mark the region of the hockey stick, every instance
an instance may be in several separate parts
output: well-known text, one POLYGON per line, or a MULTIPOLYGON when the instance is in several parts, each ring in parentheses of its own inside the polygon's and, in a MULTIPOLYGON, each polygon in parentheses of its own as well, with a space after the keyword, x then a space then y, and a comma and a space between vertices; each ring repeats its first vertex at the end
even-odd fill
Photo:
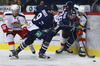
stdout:
POLYGON ((78 29, 89 29, 90 31, 90 28, 84 28, 78 27, 67 25, 61 25, 59 26, 63 28, 72 27, 73 28, 74 27, 78 29))
POLYGON ((96 24, 92 24, 94 25, 88 28, 84 28, 78 27, 67 25, 60 25, 60 27, 65 28, 70 27, 74 27, 78 29, 87 29, 92 30, 96 28, 99 24, 98 23, 94 23, 96 24))
MULTIPOLYGON (((79 56, 78 45, 75 43, 76 49, 79 56)), ((74 40, 75 41, 75 39, 73 33, 74 32, 70 32, 72 33, 72 36, 74 40)))
MULTIPOLYGON (((85 49, 86 53, 89 58, 95 58, 95 56, 90 56, 87 51, 86 47, 83 41, 82 36, 81 38, 82 42, 85 49)), ((79 55, 78 47, 76 43, 75 46, 76 44, 76 49, 79 55)), ((75 42, 75 39, 72 31, 72 36, 75 42)))
POLYGON ((83 41, 82 36, 81 38, 82 42, 87 55, 89 58, 95 58, 95 55, 92 56, 88 54, 86 47, 83 41))
POLYGON ((99 24, 98 23, 94 23, 96 24, 92 24, 94 25, 90 27, 90 30, 92 30, 96 28, 99 24))

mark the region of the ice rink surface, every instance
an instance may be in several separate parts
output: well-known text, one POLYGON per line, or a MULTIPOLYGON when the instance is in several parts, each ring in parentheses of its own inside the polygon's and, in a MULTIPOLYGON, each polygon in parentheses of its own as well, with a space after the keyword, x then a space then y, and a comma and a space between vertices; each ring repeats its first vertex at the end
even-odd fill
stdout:
POLYGON ((11 59, 7 56, 9 56, 9 50, 0 50, 0 66, 100 66, 100 58, 96 58, 98 57, 94 58, 82 57, 77 56, 79 55, 71 54, 64 52, 61 54, 57 54, 53 52, 46 52, 46 55, 50 56, 52 58, 49 60, 43 60, 38 58, 38 52, 37 50, 36 54, 32 54, 31 51, 22 51, 19 55, 19 59, 11 59), (93 60, 96 60, 96 62, 93 62, 93 60))

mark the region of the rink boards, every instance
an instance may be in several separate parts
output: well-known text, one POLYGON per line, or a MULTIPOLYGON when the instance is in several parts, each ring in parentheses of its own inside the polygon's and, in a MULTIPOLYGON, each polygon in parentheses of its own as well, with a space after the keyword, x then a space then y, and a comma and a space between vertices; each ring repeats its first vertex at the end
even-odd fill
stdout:
MULTIPOLYGON (((99 21, 100 23, 100 13, 86 13, 88 14, 88 18, 87 27, 89 27, 94 26, 92 25, 96 23, 99 25, 93 28, 95 29, 89 30, 87 30, 87 33, 86 44, 88 48, 88 51, 90 55, 97 55, 95 56, 100 57, 100 43, 99 45, 100 41, 99 43, 100 39, 100 34, 99 36, 100 32, 100 28, 99 30, 100 26, 99 28, 100 24, 99 21)), ((49 49, 46 51, 52 52, 54 52, 61 47, 59 46, 60 44, 60 36, 59 35, 60 31, 57 36, 55 36, 50 44, 49 49)), ((3 33, 1 29, 0 30, 0 40, 1 38, 0 43, 0 49, 9 49, 9 47, 6 40, 5 34, 3 33)), ((34 43, 34 48, 37 50, 39 50, 41 46, 42 40, 36 40, 34 43)), ((23 40, 18 36, 16 36, 14 40, 15 40, 16 46, 17 48, 18 46, 23 40)), ((24 13, 26 17, 26 18, 29 22, 34 16, 34 14, 30 13, 24 13)), ((74 51, 75 55, 77 53, 76 50, 75 46, 74 45, 70 48, 74 51)), ((28 46, 25 50, 29 50, 28 46)))

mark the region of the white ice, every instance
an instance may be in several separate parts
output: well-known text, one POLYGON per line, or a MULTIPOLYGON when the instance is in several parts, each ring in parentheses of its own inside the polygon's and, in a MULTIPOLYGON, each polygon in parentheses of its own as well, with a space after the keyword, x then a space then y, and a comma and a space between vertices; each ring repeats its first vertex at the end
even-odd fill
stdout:
POLYGON ((52 58, 49 60, 40 60, 38 57, 38 52, 37 50, 36 54, 32 54, 31 51, 24 51, 20 52, 19 57, 19 59, 11 59, 7 56, 9 56, 9 50, 0 50, 0 66, 100 66, 100 58, 95 57, 97 58, 91 58, 85 57, 83 58, 78 56, 78 55, 66 53, 64 52, 61 54, 57 54, 53 52, 46 52, 46 55, 50 56, 52 58), (93 60, 96 60, 96 62, 93 62, 93 60))

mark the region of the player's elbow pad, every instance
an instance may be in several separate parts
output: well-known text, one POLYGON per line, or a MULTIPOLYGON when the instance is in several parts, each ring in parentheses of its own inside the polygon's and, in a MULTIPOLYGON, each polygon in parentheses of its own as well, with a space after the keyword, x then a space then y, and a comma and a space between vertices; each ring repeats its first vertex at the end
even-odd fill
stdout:
POLYGON ((83 31, 81 30, 79 30, 76 32, 77 36, 81 36, 83 33, 83 31))
POLYGON ((27 33, 27 27, 25 25, 22 29, 23 34, 24 33, 27 33))
POLYGON ((1 27, 4 33, 7 33, 8 32, 8 28, 6 24, 2 24, 1 27))

